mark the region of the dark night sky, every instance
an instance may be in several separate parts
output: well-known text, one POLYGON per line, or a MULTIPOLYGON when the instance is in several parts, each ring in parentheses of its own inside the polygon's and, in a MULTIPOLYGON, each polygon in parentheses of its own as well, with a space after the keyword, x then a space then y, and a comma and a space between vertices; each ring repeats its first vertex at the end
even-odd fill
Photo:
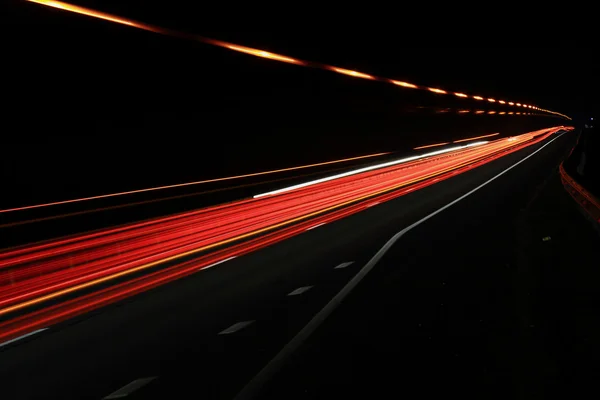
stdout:
POLYGON ((463 10, 452 4, 446 11, 442 5, 423 5, 421 10, 417 4, 377 6, 373 4, 328 6, 306 3, 279 5, 193 2, 187 1, 104 1, 76 0, 77 4, 86 5, 133 18, 211 37, 266 49, 305 59, 341 65, 391 77, 474 92, 480 91, 491 96, 514 97, 552 109, 568 113, 594 108, 598 105, 596 94, 600 88, 596 74, 598 69, 597 40, 592 26, 586 22, 584 9, 568 14, 564 5, 554 14, 543 8, 532 10, 505 4, 499 5, 492 3, 480 10, 468 5, 463 10))
MULTIPOLYGON (((4 183, 19 195, 7 203, 14 204, 192 180, 238 172, 375 151, 403 150, 415 145, 485 133, 498 129, 529 129, 505 118, 500 128, 477 120, 461 126, 428 117, 422 121, 434 124, 426 130, 420 123, 406 122, 400 111, 409 104, 427 104, 430 99, 380 84, 282 64, 99 21, 33 4, 22 2, 9 5, 14 13, 5 24, 12 38, 3 49, 6 61, 4 96, 8 98, 0 170, 4 183)), ((491 8, 475 18, 470 10, 447 12, 438 7, 432 16, 429 3, 420 11, 398 3, 393 10, 368 4, 361 7, 310 5, 306 3, 262 6, 247 2, 243 8, 233 3, 133 1, 81 1, 77 3, 146 22, 271 51, 425 85, 520 101, 567 113, 593 108, 599 88, 596 77, 595 36, 587 34, 585 22, 567 28, 564 19, 552 19, 538 9, 534 22, 526 16, 491 8)))

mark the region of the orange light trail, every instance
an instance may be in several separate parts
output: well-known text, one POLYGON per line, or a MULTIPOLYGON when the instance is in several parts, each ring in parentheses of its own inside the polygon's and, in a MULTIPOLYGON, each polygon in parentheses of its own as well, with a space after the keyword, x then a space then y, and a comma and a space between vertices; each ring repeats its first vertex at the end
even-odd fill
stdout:
POLYGON ((329 67, 330 70, 338 73, 354 77, 373 80, 374 78, 375 80, 374 76, 356 71, 352 70, 345 69, 337 67, 329 67))
POLYGON ((498 100, 498 103, 501 104, 506 104, 506 102, 502 100, 498 100))
POLYGON ((496 100, 492 98, 488 98, 488 101, 491 102, 496 102, 496 100))
POLYGON ((411 83, 405 82, 404 81, 390 80, 393 84, 407 88, 412 88, 417 89, 418 87, 418 86, 411 83))
POLYGON ((148 29, 152 26, 134 21, 98 11, 58 1, 42 0, 28 0, 29 2, 36 3, 59 9, 76 13, 100 19, 116 23, 134 27, 147 30, 156 31, 153 29, 148 29))
POLYGON ((274 60, 294 64, 303 65, 306 64, 302 61, 292 58, 261 50, 241 46, 233 45, 227 45, 226 47, 232 50, 256 56, 274 60))
POLYGON ((428 145, 421 146, 419 147, 415 147, 414 150, 416 150, 428 148, 441 146, 446 145, 452 143, 450 142, 445 142, 443 143, 439 143, 428 145))
POLYGON ((499 135, 501 133, 495 133, 491 134, 485 135, 480 136, 463 139, 458 140, 451 142, 454 143, 459 143, 467 141, 474 140, 478 139, 491 137, 499 135))
POLYGON ((438 94, 446 94, 448 93, 444 90, 436 88, 426 88, 430 91, 438 94))
MULTIPOLYGON (((60 1, 48 0, 26 0, 30 2, 79 14, 156 33, 179 37, 199 41, 207 44, 224 48, 254 56, 281 62, 303 66, 324 69, 355 77, 372 80, 379 80, 375 77, 365 73, 301 60, 286 56, 262 50, 194 35, 187 34, 140 22, 84 7, 74 5, 60 1)), ((389 79, 380 79, 402 87, 416 89, 425 89, 438 94, 447 94, 448 92, 442 89, 432 88, 421 88, 418 86, 407 82, 397 81, 389 79)), ((543 109, 540 111, 560 116, 564 118, 571 119, 571 118, 559 113, 543 109)), ((468 95, 461 93, 454 93, 459 97, 468 97, 468 95)), ((485 100, 480 96, 471 96, 476 100, 485 100)), ((493 98, 488 100, 494 102, 493 98)), ((516 106, 521 106, 518 102, 516 106)))
POLYGON ((514 104, 514 102, 508 102, 509 105, 513 106, 514 104))
POLYGON ((306 165, 253 173, 205 180, 155 187, 115 193, 80 198, 47 203, 0 210, 0 214, 5 213, 24 210, 74 203, 93 200, 109 198, 140 193, 169 189, 184 187, 202 184, 226 181, 266 175, 297 170, 340 163, 369 158, 381 156, 390 153, 377 153, 373 154, 349 158, 318 163, 306 165))
POLYGON ((424 148, 436 147, 446 145, 452 143, 459 143, 469 141, 496 136, 500 134, 501 133, 495 133, 491 134, 485 135, 480 136, 467 138, 454 141, 450 142, 439 143, 428 145, 413 148, 413 150, 426 149, 424 148))

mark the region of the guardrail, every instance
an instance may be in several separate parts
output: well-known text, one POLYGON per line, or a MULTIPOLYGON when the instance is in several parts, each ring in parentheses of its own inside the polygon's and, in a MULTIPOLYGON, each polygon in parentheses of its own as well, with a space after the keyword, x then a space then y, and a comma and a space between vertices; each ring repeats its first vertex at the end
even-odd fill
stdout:
POLYGON ((575 181, 565 170, 563 163, 562 162, 559 169, 561 177, 561 180, 567 192, 579 205, 588 219, 590 219, 595 223, 596 228, 600 230, 600 200, 593 195, 582 186, 575 181))

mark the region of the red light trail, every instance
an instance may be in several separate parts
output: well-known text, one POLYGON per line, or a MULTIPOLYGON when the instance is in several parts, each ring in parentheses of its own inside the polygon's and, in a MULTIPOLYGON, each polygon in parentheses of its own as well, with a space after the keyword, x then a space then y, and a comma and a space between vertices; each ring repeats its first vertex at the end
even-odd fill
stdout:
POLYGON ((0 341, 4 341, 133 295, 280 241, 322 224, 328 223, 363 210, 375 202, 384 202, 435 183, 546 139, 563 127, 557 127, 490 142, 383 167, 251 199, 242 200, 166 217, 8 250, 0 255, 0 341))

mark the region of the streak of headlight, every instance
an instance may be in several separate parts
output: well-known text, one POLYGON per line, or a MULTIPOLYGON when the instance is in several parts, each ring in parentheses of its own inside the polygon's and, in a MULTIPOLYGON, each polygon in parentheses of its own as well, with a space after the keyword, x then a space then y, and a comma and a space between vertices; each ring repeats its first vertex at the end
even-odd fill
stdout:
POLYGON ((516 106, 521 106, 521 104, 520 103, 516 103, 516 106))
POLYGON ((306 64, 302 61, 292 58, 265 51, 242 46, 234 45, 227 45, 226 47, 232 50, 256 56, 275 60, 283 62, 301 65, 306 64))
POLYGON ((428 145, 417 147, 413 149, 416 150, 428 148, 441 146, 446 145, 451 143, 449 142, 442 142, 444 143, 439 143, 428 145))
POLYGON ((454 93, 457 97, 460 97, 465 98, 469 96, 463 93, 454 93))
POLYGON ((447 92, 441 89, 435 88, 427 88, 429 91, 440 94, 447 94, 447 92))
POLYGON ((502 100, 498 100, 498 103, 501 104, 506 104, 506 102, 502 100))
POLYGON ((418 86, 407 82, 394 80, 391 80, 392 83, 396 85, 408 88, 414 88, 414 89, 418 88, 418 86))
POLYGON ((503 111, 498 113, 500 114, 498 115, 503 115, 507 113, 503 111))
POLYGON ((390 153, 378 153, 368 155, 349 158, 319 163, 273 170, 241 175, 191 182, 136 190, 81 198, 61 201, 41 204, 0 210, 0 213, 6 213, 16 211, 40 208, 45 207, 72 203, 128 195, 153 191, 183 187, 201 184, 225 181, 244 178, 259 176, 302 169, 339 163, 385 155, 390 153))
POLYGON ((480 100, 484 100, 484 98, 480 96, 473 96, 473 99, 480 100))
POLYGON ((487 141, 481 141, 461 146, 457 146, 428 153, 423 154, 389 162, 379 164, 354 170, 348 172, 327 177, 291 186, 268 192, 263 193, 253 196, 253 198, 258 198, 270 195, 278 194, 292 190, 302 188, 320 183, 325 182, 360 173, 386 167, 436 155, 458 150, 487 143, 487 141))
POLYGON ((511 115, 515 113, 511 111, 507 113, 511 115))
POLYGON ((332 71, 354 77, 366 79, 376 79, 371 75, 370 75, 356 71, 335 67, 328 68, 332 71))
POLYGON ((491 134, 474 137, 463 139, 458 140, 451 142, 454 143, 458 143, 472 140, 484 138, 496 136, 500 134, 501 133, 493 133, 495 134, 491 134))
POLYGON ((469 110, 459 110, 458 113, 468 113, 471 111, 469 110))
POLYGON ((496 102, 496 100, 492 98, 488 98, 488 101, 491 102, 496 102))
POLYGON ((496 111, 488 111, 488 114, 496 114, 496 111))
POLYGON ((508 102, 509 105, 513 106, 514 104, 514 102, 508 102))
POLYGON ((486 111, 480 110, 475 111, 476 114, 482 114, 486 111))

